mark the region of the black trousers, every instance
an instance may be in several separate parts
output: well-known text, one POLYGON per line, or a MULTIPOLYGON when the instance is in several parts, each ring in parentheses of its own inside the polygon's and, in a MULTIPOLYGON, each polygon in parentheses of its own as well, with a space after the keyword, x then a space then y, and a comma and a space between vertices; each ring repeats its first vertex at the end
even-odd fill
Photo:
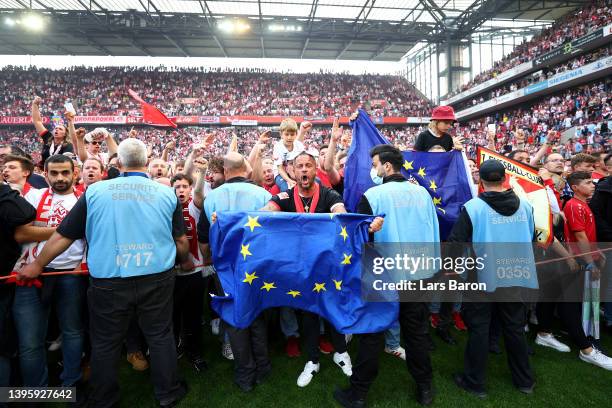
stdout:
POLYGON ((582 304, 576 300, 583 298, 584 278, 584 271, 573 273, 564 263, 547 265, 538 272, 540 291, 545 300, 537 303, 536 312, 538 320, 538 330, 547 333, 551 333, 554 320, 554 313, 556 308, 563 325, 566 329, 572 341, 581 349, 585 349, 591 347, 582 327, 582 304), (558 302, 551 301, 556 297, 558 302))
POLYGON ((205 282, 200 271, 189 275, 177 275, 175 283, 174 294, 174 311, 173 316, 175 340, 182 334, 185 346, 185 349, 190 356, 201 355, 201 346, 202 334, 201 323, 203 310, 205 282))
POLYGON ((90 317, 90 329, 92 345, 90 407, 115 407, 119 405, 119 395, 118 372, 122 343, 128 330, 131 318, 135 316, 149 346, 151 361, 151 375, 156 399, 161 402, 170 402, 185 393, 178 379, 176 350, 172 327, 172 317, 173 295, 175 275, 171 270, 161 273, 129 278, 91 279, 88 294, 90 317))
POLYGON ((508 364, 510 368, 513 382, 516 387, 530 387, 535 382, 529 361, 526 340, 524 334, 524 326, 526 321, 525 304, 517 302, 509 303, 464 302, 462 312, 464 321, 468 329, 468 339, 464 359, 464 378, 473 389, 484 391, 486 380, 486 372, 489 344, 489 334, 492 311, 495 307, 503 334, 507 353, 508 364))
MULTIPOLYGON (((318 342, 320 334, 320 317, 316 314, 304 311, 303 313, 302 322, 306 349, 308 360, 316 364, 319 362, 320 352, 318 342)), ((345 336, 341 334, 330 324, 325 324, 327 330, 329 330, 330 338, 336 352, 341 354, 347 351, 345 336)))
POLYGON ((240 329, 224 324, 225 329, 229 336, 231 346, 234 357, 234 372, 235 382, 240 385, 252 385, 258 376, 262 376, 271 370, 271 365, 268 354, 267 333, 267 325, 263 314, 260 314, 247 329, 240 329))
MULTIPOLYGON (((429 309, 427 303, 423 302, 400 302, 399 320, 401 333, 406 347, 406 363, 409 371, 419 388, 427 389, 431 388, 432 378, 432 369, 429 351, 428 326, 429 309)), ((353 365, 353 374, 350 379, 351 391, 356 398, 365 398, 370 387, 378 374, 380 353, 384 347, 384 332, 359 335, 359 348, 357 357, 353 365)))
POLYGON ((136 316, 133 316, 130 320, 127 333, 125 339, 126 349, 128 354, 134 353, 139 351, 144 353, 146 350, 146 346, 144 337, 140 329, 136 316))

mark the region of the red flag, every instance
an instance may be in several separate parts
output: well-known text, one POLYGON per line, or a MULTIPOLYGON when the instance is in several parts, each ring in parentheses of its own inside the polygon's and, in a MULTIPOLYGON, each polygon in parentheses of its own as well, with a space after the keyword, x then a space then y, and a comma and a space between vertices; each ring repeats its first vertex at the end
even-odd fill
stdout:
POLYGON ((141 98, 132 90, 128 88, 128 92, 131 97, 141 104, 142 109, 143 121, 144 123, 157 126, 170 126, 177 129, 177 124, 172 121, 157 108, 154 106, 146 102, 141 98))

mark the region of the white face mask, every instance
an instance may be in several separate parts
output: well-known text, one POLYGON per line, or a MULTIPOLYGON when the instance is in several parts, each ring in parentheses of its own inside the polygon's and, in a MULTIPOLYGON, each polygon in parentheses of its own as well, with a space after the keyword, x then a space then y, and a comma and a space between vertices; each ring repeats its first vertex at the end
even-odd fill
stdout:
POLYGON ((383 178, 377 175, 377 170, 376 168, 372 168, 370 174, 371 178, 374 183, 374 184, 379 185, 383 183, 383 178))

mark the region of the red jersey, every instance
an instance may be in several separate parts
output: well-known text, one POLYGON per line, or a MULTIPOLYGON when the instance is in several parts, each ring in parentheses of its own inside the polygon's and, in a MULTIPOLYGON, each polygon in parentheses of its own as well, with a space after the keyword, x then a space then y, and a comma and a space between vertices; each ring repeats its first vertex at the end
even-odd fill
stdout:
POLYGON ((272 195, 276 195, 280 193, 280 188, 275 184, 268 185, 264 184, 262 184, 262 187, 272 195))
POLYGON ((319 179, 321 184, 326 187, 328 188, 332 188, 332 186, 328 176, 326 172, 319 168, 317 168, 317 173, 316 175, 319 179))
POLYGON ((565 227, 566 238, 568 242, 577 242, 575 235, 575 232, 584 231, 590 243, 591 242, 597 242, 596 232, 596 228, 593 214, 587 203, 572 197, 566 204, 563 210, 567 220, 565 227))

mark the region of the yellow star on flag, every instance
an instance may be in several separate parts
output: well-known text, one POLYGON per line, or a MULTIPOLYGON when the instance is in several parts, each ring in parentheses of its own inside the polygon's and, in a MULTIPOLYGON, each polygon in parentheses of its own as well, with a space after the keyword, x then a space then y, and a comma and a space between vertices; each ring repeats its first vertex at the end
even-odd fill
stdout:
POLYGON ((258 278, 260 277, 256 276, 256 272, 254 272, 251 274, 250 274, 247 272, 245 272, 245 279, 241 282, 248 283, 250 286, 254 280, 258 278))
POLYGON ((435 180, 430 180, 430 189, 431 189, 435 192, 438 187, 437 186, 435 182, 435 180))
POLYGON ((259 216, 254 217, 248 216, 248 222, 243 226, 248 227, 252 230, 250 231, 253 232, 256 227, 262 227, 258 222, 258 220, 259 216))
POLYGON ((333 279, 332 279, 335 285, 335 287, 337 290, 341 290, 342 280, 338 281, 337 281, 333 279))
POLYGON ((440 197, 433 197, 433 202, 435 206, 440 205, 442 201, 440 197))
POLYGON ((326 291, 325 284, 326 283, 315 283, 315 288, 314 286, 313 291, 316 291, 318 294, 321 290, 326 291))
POLYGON ((329 213, 330 219, 333 219, 335 215, 335 213, 329 213))
POLYGON ((274 282, 269 283, 264 281, 264 285, 261 288, 261 290, 267 290, 269 292, 271 288, 272 289, 277 288, 274 286, 274 282))
POLYGON ((346 226, 342 226, 341 229, 341 233, 339 235, 343 237, 344 241, 345 242, 348 236, 346 229, 346 226))
POLYGON ((241 245, 241 250, 240 252, 243 256, 244 260, 246 260, 246 257, 250 255, 252 255, 252 253, 250 253, 249 248, 250 244, 246 244, 248 245, 241 245))
POLYGON ((404 167, 406 171, 411 170, 413 169, 413 165, 414 161, 410 161, 405 160, 403 167, 404 167))
POLYGON ((351 264, 351 260, 352 254, 350 254, 348 255, 343 253, 343 256, 344 258, 341 264, 344 265, 346 265, 351 264))
POLYGON ((286 293, 289 295, 291 295, 294 299, 296 296, 300 296, 302 294, 298 291, 292 290, 286 293))
POLYGON ((425 169, 424 167, 420 167, 418 173, 418 175, 422 177, 423 178, 425 178, 426 174, 425 169))

